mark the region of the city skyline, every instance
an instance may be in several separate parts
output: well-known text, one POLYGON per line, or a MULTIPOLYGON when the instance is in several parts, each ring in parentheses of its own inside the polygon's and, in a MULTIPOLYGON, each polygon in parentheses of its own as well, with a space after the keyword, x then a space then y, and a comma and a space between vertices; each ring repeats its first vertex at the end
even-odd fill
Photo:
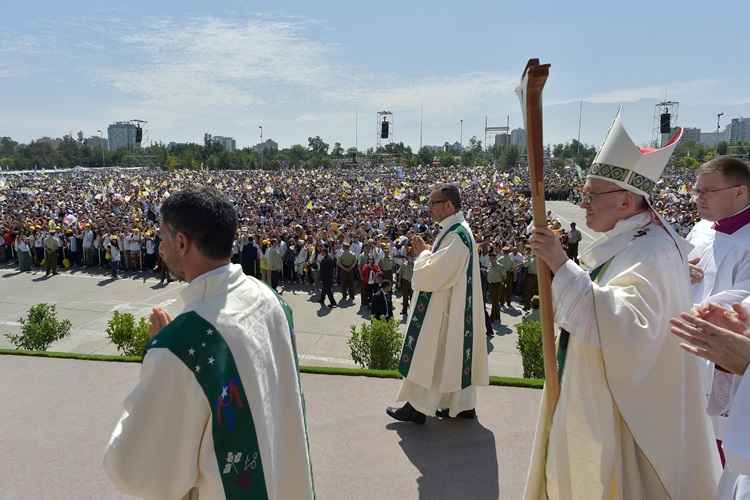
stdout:
POLYGON ((719 54, 706 40, 748 40, 741 22, 750 7, 737 1, 731 16, 718 12, 688 13, 636 0, 626 13, 588 1, 574 9, 552 3, 532 15, 519 6, 480 2, 472 9, 457 10, 422 1, 407 5, 384 0, 376 13, 338 1, 313 5, 301 2, 281 8, 269 1, 255 2, 251 11, 239 0, 210 9, 194 1, 154 5, 135 0, 126 8, 96 8, 75 0, 64 5, 48 2, 9 5, 0 23, 0 90, 8 99, 0 119, 0 134, 24 142, 44 136, 57 137, 82 130, 89 137, 116 121, 146 120, 144 141, 201 143, 206 130, 236 139, 238 149, 259 143, 259 126, 282 147, 305 143, 310 135, 365 150, 376 143, 376 113, 384 108, 394 113, 394 139, 418 149, 420 141, 420 114, 423 109, 422 144, 437 145, 459 141, 459 122, 463 120, 463 143, 473 136, 483 141, 485 114, 491 126, 504 125, 509 113, 511 129, 522 127, 520 108, 513 92, 527 58, 536 57, 553 65, 545 93, 545 144, 562 143, 577 137, 579 102, 584 101, 581 140, 598 147, 620 105, 626 126, 638 144, 650 141, 655 103, 666 98, 681 102, 677 125, 715 131, 716 113, 723 112, 722 130, 732 119, 750 115, 749 77, 739 72, 732 61, 741 60, 743 43, 721 44, 719 54))

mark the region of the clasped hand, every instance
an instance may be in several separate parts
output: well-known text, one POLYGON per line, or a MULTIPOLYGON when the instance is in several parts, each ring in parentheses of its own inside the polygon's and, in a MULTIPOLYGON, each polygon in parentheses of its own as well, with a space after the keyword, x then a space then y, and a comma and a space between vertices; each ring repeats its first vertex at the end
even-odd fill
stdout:
POLYGON ((159 307, 154 307, 150 316, 150 325, 148 334, 149 338, 153 338, 161 329, 169 324, 172 320, 171 315, 163 309, 159 307))
POLYGON ((731 311, 714 304, 708 304, 671 320, 671 333, 681 339, 681 347, 688 352, 713 362, 717 365, 732 373, 740 375, 744 374, 750 361, 750 313, 740 304, 734 304, 731 311))

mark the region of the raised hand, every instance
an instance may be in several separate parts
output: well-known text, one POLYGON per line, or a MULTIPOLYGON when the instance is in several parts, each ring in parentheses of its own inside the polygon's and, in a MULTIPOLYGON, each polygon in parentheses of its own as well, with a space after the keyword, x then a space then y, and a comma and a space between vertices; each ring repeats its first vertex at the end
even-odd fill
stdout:
POLYGON ((169 324, 172 320, 172 319, 168 312, 161 308, 157 307, 153 309, 150 318, 150 325, 148 334, 150 338, 154 337, 161 329, 169 324))
POLYGON ((670 332, 682 340, 681 347, 688 352, 713 362, 731 373, 743 375, 750 361, 750 337, 712 324, 701 318, 689 313, 682 313, 679 318, 674 318, 670 321, 671 325, 670 332))

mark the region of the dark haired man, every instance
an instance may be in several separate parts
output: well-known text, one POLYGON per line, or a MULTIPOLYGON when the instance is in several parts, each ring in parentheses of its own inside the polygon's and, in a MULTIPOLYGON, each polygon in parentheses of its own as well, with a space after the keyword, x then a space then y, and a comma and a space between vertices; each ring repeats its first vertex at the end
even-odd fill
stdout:
POLYGON ((181 294, 186 309, 172 321, 165 311, 155 308, 151 317, 151 334, 138 385, 125 401, 125 412, 113 432, 103 464, 114 485, 125 493, 144 498, 188 498, 213 499, 265 498, 278 500, 314 498, 307 436, 303 414, 303 399, 298 373, 290 310, 269 288, 244 274, 240 265, 229 264, 238 219, 231 203, 215 190, 183 191, 168 198, 161 207, 160 254, 172 272, 190 284, 181 294))
POLYGON ((401 408, 387 408, 387 414, 397 420, 424 424, 427 414, 442 417, 476 418, 476 386, 489 383, 484 302, 482 294, 478 250, 471 230, 463 215, 459 188, 453 184, 441 184, 434 188, 429 199, 431 219, 441 227, 431 251, 420 236, 413 237, 412 244, 416 258, 413 269, 412 286, 416 293, 410 315, 399 368, 404 378, 397 400, 406 402, 401 408))

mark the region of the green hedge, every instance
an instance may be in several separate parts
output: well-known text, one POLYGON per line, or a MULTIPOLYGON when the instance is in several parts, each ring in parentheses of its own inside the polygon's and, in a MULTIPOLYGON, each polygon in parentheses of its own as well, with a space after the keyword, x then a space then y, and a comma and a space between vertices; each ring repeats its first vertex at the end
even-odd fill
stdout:
MULTIPOLYGON (((130 356, 53 352, 46 352, 28 351, 0 348, 0 355, 13 355, 89 361, 141 363, 142 358, 138 356, 130 356)), ((381 370, 335 367, 301 366, 300 372, 310 374, 334 375, 397 379, 402 378, 397 370, 381 370)), ((503 377, 491 376, 489 385, 541 389, 544 381, 540 379, 526 379, 511 377, 503 377)))

